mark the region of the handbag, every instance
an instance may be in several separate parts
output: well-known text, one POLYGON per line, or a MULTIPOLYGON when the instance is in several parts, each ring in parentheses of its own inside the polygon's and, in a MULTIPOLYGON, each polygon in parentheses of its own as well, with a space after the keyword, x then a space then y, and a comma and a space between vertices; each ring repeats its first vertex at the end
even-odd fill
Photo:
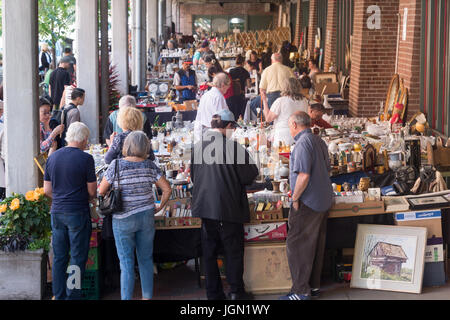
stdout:
POLYGON ((122 210, 122 202, 120 188, 120 179, 118 163, 119 161, 117 158, 115 168, 115 179, 117 176, 118 182, 118 187, 114 189, 114 182, 111 186, 109 191, 103 197, 99 197, 99 210, 102 215, 106 216, 111 215, 122 210))

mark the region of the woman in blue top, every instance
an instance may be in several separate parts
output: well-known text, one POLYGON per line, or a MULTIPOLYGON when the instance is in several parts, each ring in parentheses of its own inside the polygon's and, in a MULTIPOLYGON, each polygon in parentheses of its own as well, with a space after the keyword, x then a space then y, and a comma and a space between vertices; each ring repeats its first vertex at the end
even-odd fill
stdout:
POLYGON ((133 131, 126 137, 123 147, 124 158, 114 160, 108 168, 99 188, 99 194, 104 196, 112 185, 116 189, 120 186, 121 196, 123 207, 121 212, 114 213, 112 224, 116 247, 120 262, 121 276, 121 300, 129 300, 133 298, 135 276, 134 272, 135 250, 137 254, 143 299, 151 299, 153 295, 153 241, 155 232, 154 221, 154 214, 158 212, 165 207, 171 193, 171 188, 169 183, 162 174, 159 168, 151 161, 147 157, 150 147, 150 142, 143 131, 133 131), (155 210, 153 191, 153 184, 162 189, 162 197, 160 206, 155 210), (118 161, 118 171, 116 174, 116 161, 118 161))

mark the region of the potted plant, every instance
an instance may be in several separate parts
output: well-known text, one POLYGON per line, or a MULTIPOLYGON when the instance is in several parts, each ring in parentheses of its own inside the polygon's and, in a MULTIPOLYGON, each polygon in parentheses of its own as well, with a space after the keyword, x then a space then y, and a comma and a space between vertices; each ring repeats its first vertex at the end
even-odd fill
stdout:
POLYGON ((51 222, 49 206, 49 199, 44 196, 43 188, 37 188, 24 194, 14 194, 0 202, 0 299, 41 299, 44 293, 47 277, 47 254, 49 250, 51 238, 51 222))

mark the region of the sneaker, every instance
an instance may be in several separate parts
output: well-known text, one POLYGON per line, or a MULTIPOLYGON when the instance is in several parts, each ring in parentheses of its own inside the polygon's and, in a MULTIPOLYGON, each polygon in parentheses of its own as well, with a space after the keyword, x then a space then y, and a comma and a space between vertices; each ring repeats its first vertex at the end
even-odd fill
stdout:
POLYGON ((285 296, 282 296, 278 299, 281 300, 311 300, 311 296, 309 295, 303 295, 292 293, 289 294, 285 296))
POLYGON ((312 288, 311 291, 311 297, 316 298, 320 296, 320 289, 318 288, 312 288))

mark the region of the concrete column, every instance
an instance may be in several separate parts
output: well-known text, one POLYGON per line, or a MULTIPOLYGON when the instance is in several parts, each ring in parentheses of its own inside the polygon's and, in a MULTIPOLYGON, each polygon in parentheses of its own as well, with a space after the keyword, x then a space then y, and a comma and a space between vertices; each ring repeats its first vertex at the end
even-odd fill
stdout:
POLYGON ((158 41, 158 0, 147 0, 146 6, 147 10, 147 24, 146 22, 147 44, 148 52, 150 56, 149 58, 151 63, 156 66, 158 55, 157 45, 158 41))
POLYGON ((86 98, 83 106, 80 107, 81 121, 89 127, 90 131, 90 143, 99 143, 99 111, 100 107, 99 98, 99 77, 98 28, 98 2, 90 0, 76 0, 76 44, 75 49, 77 56, 77 86, 86 90, 86 98))
POLYGON ((3 54, 4 104, 4 132, 6 160, 5 166, 6 176, 6 185, 7 197, 14 193, 24 193, 38 186, 38 170, 33 158, 39 154, 39 120, 38 99, 38 8, 36 0, 26 0, 22 1, 12 0, 3 0, 2 6, 3 20, 3 36, 4 50, 3 54))
POLYGON ((133 0, 131 8, 132 10, 132 80, 132 85, 138 85, 138 90, 143 91, 145 86, 146 72, 146 45, 145 20, 146 12, 145 8, 146 0, 133 0))
POLYGON ((164 37, 164 27, 166 24, 166 0, 158 0, 159 9, 158 12, 158 33, 160 40, 164 37))
POLYGON ((119 83, 118 85, 121 95, 128 95, 129 74, 128 34, 128 0, 111 0, 112 20, 114 22, 111 26, 112 30, 112 64, 115 65, 119 78, 119 83))
POLYGON ((172 0, 166 0, 166 25, 169 29, 169 38, 170 36, 172 25, 172 0))
MULTIPOLYGON (((101 56, 100 60, 101 66, 100 92, 101 112, 101 134, 106 125, 109 114, 109 107, 110 103, 109 98, 109 71, 110 61, 108 45, 108 0, 100 0, 101 32, 101 56)), ((104 139, 108 137, 103 137, 104 139)))

